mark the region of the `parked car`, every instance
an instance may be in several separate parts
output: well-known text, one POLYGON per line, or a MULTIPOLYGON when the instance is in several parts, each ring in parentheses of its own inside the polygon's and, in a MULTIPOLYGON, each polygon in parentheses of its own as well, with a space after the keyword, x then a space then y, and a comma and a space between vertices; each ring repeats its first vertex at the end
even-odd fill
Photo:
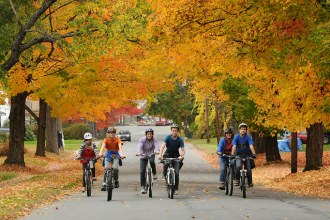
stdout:
MULTIPOLYGON (((301 132, 299 132, 297 133, 297 137, 301 139, 302 143, 305 144, 307 143, 307 132, 305 131, 301 132)), ((324 134, 324 144, 330 144, 330 131, 325 131, 324 134)))
POLYGON ((122 130, 118 132, 117 137, 118 137, 123 141, 129 141, 130 143, 131 139, 131 135, 130 131, 126 130, 122 130))

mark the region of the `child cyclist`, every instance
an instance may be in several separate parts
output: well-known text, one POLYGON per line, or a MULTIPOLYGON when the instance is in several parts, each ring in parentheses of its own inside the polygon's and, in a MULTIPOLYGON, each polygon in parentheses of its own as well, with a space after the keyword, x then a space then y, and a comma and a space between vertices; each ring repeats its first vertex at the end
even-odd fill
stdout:
MULTIPOLYGON (((76 158, 81 158, 84 160, 81 160, 83 172, 83 183, 82 192, 85 192, 86 183, 85 180, 85 174, 84 170, 88 167, 87 166, 88 159, 95 158, 99 153, 97 149, 96 145, 93 141, 92 143, 92 138, 93 138, 91 133, 85 133, 84 136, 84 143, 83 143, 78 151, 76 158)), ((93 180, 96 180, 95 173, 95 165, 92 169, 91 167, 93 180)))
POLYGON ((116 129, 112 127, 107 130, 108 137, 104 139, 101 148, 99 155, 100 156, 104 155, 101 153, 105 150, 103 149, 106 148, 105 161, 104 177, 102 186, 101 191, 105 191, 106 172, 110 167, 110 163, 112 163, 112 167, 114 170, 115 188, 119 187, 118 175, 119 171, 119 159, 124 158, 124 156, 122 150, 122 142, 119 138, 115 136, 116 134, 116 129))

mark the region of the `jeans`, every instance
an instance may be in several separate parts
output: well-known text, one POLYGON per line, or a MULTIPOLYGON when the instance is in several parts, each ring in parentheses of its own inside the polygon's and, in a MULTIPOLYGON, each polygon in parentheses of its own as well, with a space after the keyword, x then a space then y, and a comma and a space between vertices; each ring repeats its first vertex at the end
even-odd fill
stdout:
MULTIPOLYGON (((83 178, 82 176, 83 180, 83 187, 87 186, 86 185, 85 178, 85 169, 87 169, 87 163, 83 163, 82 166, 83 174, 83 178)), ((92 173, 92 177, 95 177, 95 165, 94 168, 91 168, 92 173)))
POLYGON ((229 158, 225 157, 221 157, 221 155, 219 158, 220 172, 219 182, 221 183, 225 183, 225 181, 227 173, 227 167, 229 162, 229 158))
MULTIPOLYGON (((179 171, 182 166, 181 165, 181 161, 177 160, 176 161, 172 161, 172 165, 174 169, 175 175, 175 190, 178 190, 179 182, 179 171)), ((169 168, 170 163, 169 161, 164 160, 163 172, 163 176, 166 177, 167 171, 168 166, 169 168)))
MULTIPOLYGON (((141 187, 145 187, 145 183, 146 179, 145 174, 146 176, 146 168, 148 163, 148 159, 146 158, 141 158, 140 161, 140 181, 141 187)), ((150 164, 152 171, 153 175, 157 174, 156 173, 155 154, 154 156, 153 154, 150 158, 150 164)))
POLYGON ((112 167, 114 172, 114 180, 117 181, 118 181, 119 175, 118 177, 119 169, 119 158, 111 158, 111 160, 109 161, 107 160, 108 158, 103 161, 105 161, 104 174, 104 178, 103 182, 105 183, 106 181, 106 172, 110 167, 110 163, 112 163, 112 167))
MULTIPOLYGON (((248 157, 246 156, 248 155, 237 155, 236 157, 236 161, 235 174, 236 178, 234 179, 239 180, 240 178, 240 170, 242 166, 242 158, 248 157)), ((252 172, 250 162, 250 160, 245 160, 244 162, 244 166, 247 171, 247 174, 248 184, 251 184, 252 182, 252 172)))

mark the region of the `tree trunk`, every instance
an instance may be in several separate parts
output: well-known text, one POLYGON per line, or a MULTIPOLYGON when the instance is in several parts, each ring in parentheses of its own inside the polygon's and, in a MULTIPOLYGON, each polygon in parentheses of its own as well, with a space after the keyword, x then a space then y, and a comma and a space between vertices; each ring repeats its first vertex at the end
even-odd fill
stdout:
POLYGON ((207 143, 210 143, 210 138, 209 123, 209 118, 208 107, 208 103, 206 98, 205 100, 205 106, 206 122, 206 133, 207 143))
POLYGON ((39 111, 38 124, 37 143, 37 147, 35 155, 37 156, 41 156, 45 157, 45 150, 46 132, 46 121, 47 109, 47 105, 44 99, 39 99, 39 111))
POLYGON ((297 159, 298 155, 297 150, 297 132, 292 132, 291 135, 291 147, 290 145, 291 149, 291 173, 297 173, 297 159))
POLYGON ((277 140, 277 135, 273 136, 268 136, 264 137, 265 141, 263 142, 265 143, 264 147, 266 154, 266 158, 267 162, 283 161, 282 160, 279 152, 277 140))
POLYGON ((219 113, 219 105, 218 101, 215 101, 215 115, 216 113, 215 120, 215 125, 217 137, 217 143, 221 142, 220 141, 221 135, 220 128, 219 113))
POLYGON ((315 170, 317 170, 324 165, 322 164, 323 150, 323 139, 324 131, 323 124, 321 123, 314 123, 314 124, 309 127, 311 128, 307 128, 307 134, 306 155, 306 165, 304 171, 315 170))
POLYGON ((252 132, 252 137, 254 142, 254 146, 256 153, 256 154, 265 153, 265 139, 264 137, 260 137, 260 132, 252 132))
POLYGON ((16 96, 11 97, 11 106, 9 120, 10 118, 10 130, 9 151, 7 157, 4 164, 17 164, 25 167, 24 154, 24 146, 25 124, 25 102, 28 94, 29 93, 25 92, 17 94, 16 96))
POLYGON ((47 113, 46 132, 46 147, 47 151, 59 154, 59 151, 57 139, 57 123, 56 118, 51 117, 51 110, 50 106, 47 105, 47 113))

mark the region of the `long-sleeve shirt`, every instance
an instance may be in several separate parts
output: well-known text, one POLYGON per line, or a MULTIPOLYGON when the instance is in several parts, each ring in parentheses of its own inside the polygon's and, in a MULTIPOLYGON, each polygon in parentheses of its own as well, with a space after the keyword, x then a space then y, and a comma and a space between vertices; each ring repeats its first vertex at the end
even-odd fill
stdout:
POLYGON ((95 143, 92 143, 92 149, 86 149, 86 145, 87 144, 83 143, 78 151, 78 156, 81 157, 82 157, 86 160, 82 160, 81 163, 85 163, 88 161, 85 159, 89 159, 93 157, 97 157, 95 156, 99 154, 97 153, 99 153, 95 143))
POLYGON ((160 147, 158 141, 154 138, 150 139, 150 140, 145 137, 142 137, 139 141, 137 147, 137 152, 138 154, 142 154, 145 155, 141 157, 144 157, 149 156, 160 151, 160 147))

